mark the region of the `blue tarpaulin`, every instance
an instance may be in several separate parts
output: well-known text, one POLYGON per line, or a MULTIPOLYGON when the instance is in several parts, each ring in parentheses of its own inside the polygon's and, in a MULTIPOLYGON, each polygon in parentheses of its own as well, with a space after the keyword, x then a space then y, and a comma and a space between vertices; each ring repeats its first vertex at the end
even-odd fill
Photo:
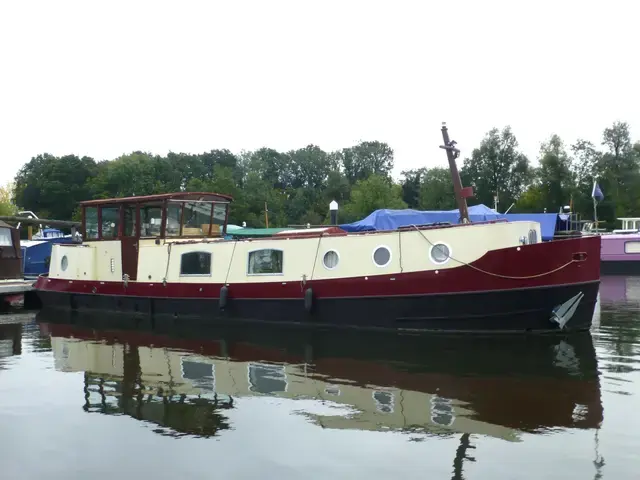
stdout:
MULTIPOLYGON (((458 209, 446 211, 422 211, 410 209, 398 210, 381 209, 375 211, 368 216, 361 220, 353 223, 340 225, 341 229, 352 232, 383 230, 394 230, 403 226, 418 225, 422 225, 436 223, 448 223, 455 224, 459 223, 459 213, 458 209)), ((472 222, 493 220, 504 218, 504 215, 498 214, 487 206, 480 204, 468 208, 469 216, 472 222)))
MULTIPOLYGON (((446 211, 422 211, 410 209, 399 210, 381 209, 375 211, 360 221, 339 225, 344 231, 352 232, 394 230, 411 225, 421 225, 437 223, 448 223, 455 224, 459 223, 459 213, 458 209, 446 211)), ((549 213, 545 214, 499 214, 485 205, 481 204, 468 207, 470 222, 478 222, 502 219, 513 221, 521 220, 538 222, 541 226, 542 240, 549 240, 553 238, 558 218, 558 214, 549 213)))

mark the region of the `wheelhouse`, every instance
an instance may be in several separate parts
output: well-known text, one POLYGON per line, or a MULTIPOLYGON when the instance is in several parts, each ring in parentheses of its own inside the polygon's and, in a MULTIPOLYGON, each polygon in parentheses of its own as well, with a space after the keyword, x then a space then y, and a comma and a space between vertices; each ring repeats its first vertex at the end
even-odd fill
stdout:
POLYGON ((84 241, 115 240, 125 238, 148 239, 198 238, 221 237, 225 235, 228 218, 229 206, 233 197, 216 193, 181 192, 146 196, 91 200, 80 203, 82 218, 82 233, 84 241))

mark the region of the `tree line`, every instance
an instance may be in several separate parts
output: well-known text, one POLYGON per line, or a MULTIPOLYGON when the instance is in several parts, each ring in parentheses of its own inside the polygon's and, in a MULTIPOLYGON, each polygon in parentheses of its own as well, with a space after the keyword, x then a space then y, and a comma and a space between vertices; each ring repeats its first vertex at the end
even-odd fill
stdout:
MULTIPOLYGON (((376 141, 365 141, 330 153, 314 145, 286 152, 266 148, 235 154, 224 148, 199 154, 173 153, 164 156, 138 151, 123 155, 115 159, 101 161, 72 154, 58 157, 45 153, 33 157, 16 175, 11 193, 0 194, 0 212, 8 212, 17 208, 34 211, 40 218, 79 219, 77 204, 81 200, 184 191, 211 191, 233 195, 234 201, 230 214, 230 223, 259 227, 265 226, 265 206, 268 211, 269 226, 279 226, 329 223, 329 202, 334 199, 340 204, 339 219, 341 223, 359 220, 378 208, 400 209, 445 210, 456 208, 449 167, 428 167, 403 171, 399 180, 393 179, 394 151, 387 143, 376 141)), ((565 205, 570 205, 587 220, 593 217, 591 194, 595 178, 606 196, 598 207, 598 217, 612 225, 616 217, 640 215, 640 156, 640 143, 633 144, 627 122, 615 122, 603 131, 600 145, 581 139, 568 146, 555 133, 542 143, 536 164, 521 151, 515 134, 509 126, 491 129, 476 148, 461 163, 461 175, 464 186, 473 186, 475 194, 470 204, 481 203, 493 207, 497 195, 499 212, 511 207, 510 212, 556 212, 565 205)), ((436 155, 444 156, 440 149, 428 148, 436 155)))

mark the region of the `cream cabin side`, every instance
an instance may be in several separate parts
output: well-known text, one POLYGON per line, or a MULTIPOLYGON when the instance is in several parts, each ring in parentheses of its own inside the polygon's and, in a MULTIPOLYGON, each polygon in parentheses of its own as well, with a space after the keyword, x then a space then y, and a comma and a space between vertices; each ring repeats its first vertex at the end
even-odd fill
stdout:
POLYGON ((540 238, 540 225, 533 222, 506 222, 497 224, 481 224, 456 227, 346 235, 332 235, 307 238, 274 238, 253 240, 175 243, 158 245, 148 245, 140 249, 139 281, 166 281, 172 283, 263 283, 344 278, 448 269, 476 261, 490 250, 521 247, 529 243, 538 243, 540 238))
POLYGON ((107 242, 88 242, 80 245, 72 244, 56 244, 52 246, 52 250, 49 277, 68 280, 110 281, 121 281, 123 276, 121 259, 122 253, 120 241, 109 241, 107 242))

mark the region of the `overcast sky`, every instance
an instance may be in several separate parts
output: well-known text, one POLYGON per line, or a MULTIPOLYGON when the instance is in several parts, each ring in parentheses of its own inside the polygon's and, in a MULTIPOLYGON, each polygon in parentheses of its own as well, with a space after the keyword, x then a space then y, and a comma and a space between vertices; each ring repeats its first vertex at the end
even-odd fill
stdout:
POLYGON ((38 153, 90 155, 97 160, 110 159, 137 149, 165 155, 168 151, 196 153, 224 147, 236 152, 268 146, 284 151, 314 143, 328 151, 372 139, 388 142, 396 153, 396 175, 403 169, 446 164, 446 155, 440 148, 440 124, 444 120, 465 156, 491 127, 511 124, 525 153, 535 159, 540 142, 556 131, 568 144, 580 136, 599 143, 602 130, 616 120, 628 121, 635 139, 640 137, 637 24, 640 5, 630 1, 434 1, 234 1, 18 1, 0 0, 0 183, 11 181, 19 168, 38 153))

